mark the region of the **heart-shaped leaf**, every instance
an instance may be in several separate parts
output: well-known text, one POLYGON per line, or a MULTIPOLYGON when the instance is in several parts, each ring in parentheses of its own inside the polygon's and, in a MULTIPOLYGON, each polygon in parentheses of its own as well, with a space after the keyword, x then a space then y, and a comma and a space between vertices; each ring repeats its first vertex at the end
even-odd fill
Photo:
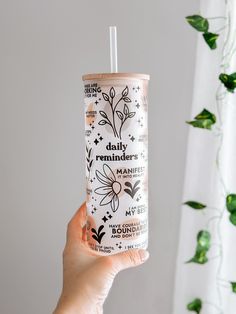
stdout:
POLYGON ((128 87, 127 85, 123 91, 122 90, 122 95, 123 97, 127 96, 129 91, 128 87))
POLYGON ((201 299, 197 298, 195 299, 187 305, 187 308, 188 310, 196 313, 199 314, 202 308, 202 303, 201 299))
POLYGON ((102 93, 102 95, 105 101, 109 101, 109 97, 106 93, 102 93))
POLYGON ((124 117, 122 112, 121 112, 117 110, 116 112, 118 117, 119 117, 120 120, 123 120, 123 116, 124 117))
POLYGON ((113 98, 115 97, 115 89, 112 87, 111 86, 110 93, 110 97, 113 98))
POLYGON ((190 121, 186 121, 186 122, 194 127, 206 129, 211 130, 212 125, 216 123, 216 116, 212 113, 206 109, 203 109, 201 113, 199 113, 194 119, 196 120, 190 121))
POLYGON ((100 125, 104 125, 107 124, 107 121, 104 120, 100 120, 98 124, 100 125))
POLYGON ((193 201, 188 201, 183 204, 187 205, 192 208, 197 210, 201 210, 207 207, 206 206, 206 205, 203 204, 199 202, 193 201))
POLYGON ((219 77, 220 80, 224 85, 227 89, 228 91, 233 93, 236 87, 236 73, 233 73, 229 75, 225 73, 221 73, 219 77))
POLYGON ((231 282, 232 292, 235 293, 236 293, 236 282, 231 282))
POLYGON ((227 210, 231 213, 232 213, 236 212, 236 194, 229 194, 228 196, 227 194, 226 200, 226 204, 227 210))
POLYGON ((209 28, 209 23, 207 19, 199 15, 193 15, 191 16, 187 16, 186 19, 189 24, 198 31, 201 32, 207 32, 209 28))
POLYGON ((219 36, 219 34, 207 32, 206 31, 203 35, 204 40, 205 40, 208 45, 212 50, 217 48, 217 46, 216 42, 219 36))

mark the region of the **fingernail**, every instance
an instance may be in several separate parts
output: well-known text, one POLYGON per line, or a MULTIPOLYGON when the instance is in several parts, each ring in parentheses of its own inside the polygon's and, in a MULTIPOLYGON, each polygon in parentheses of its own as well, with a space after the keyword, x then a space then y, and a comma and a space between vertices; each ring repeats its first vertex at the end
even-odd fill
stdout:
POLYGON ((145 262, 149 257, 149 252, 145 250, 141 249, 139 251, 139 255, 142 262, 145 262))

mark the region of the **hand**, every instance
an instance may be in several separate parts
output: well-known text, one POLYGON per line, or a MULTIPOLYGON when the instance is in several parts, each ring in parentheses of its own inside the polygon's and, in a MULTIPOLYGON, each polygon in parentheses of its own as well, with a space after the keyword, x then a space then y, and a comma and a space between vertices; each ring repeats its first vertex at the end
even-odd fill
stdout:
POLYGON ((86 237, 86 205, 84 203, 71 220, 68 225, 67 234, 67 239, 63 255, 63 287, 61 295, 56 308, 53 314, 99 314, 103 313, 103 305, 111 287, 116 274, 120 271, 143 263, 149 258, 149 253, 144 250, 130 250, 120 253, 108 256, 102 256, 90 249, 86 237))

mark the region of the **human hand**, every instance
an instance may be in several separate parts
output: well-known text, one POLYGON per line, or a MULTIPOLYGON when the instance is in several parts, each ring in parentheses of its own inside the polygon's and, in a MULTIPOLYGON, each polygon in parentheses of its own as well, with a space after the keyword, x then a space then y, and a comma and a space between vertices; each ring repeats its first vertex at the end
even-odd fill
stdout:
POLYGON ((149 253, 145 250, 130 250, 117 254, 106 256, 102 256, 90 249, 87 240, 86 230, 85 226, 86 222, 86 206, 85 202, 76 213, 69 223, 67 231, 67 239, 63 255, 63 287, 61 295, 56 308, 54 314, 103 314, 103 305, 111 287, 116 274, 121 270, 140 265, 148 259, 149 253))

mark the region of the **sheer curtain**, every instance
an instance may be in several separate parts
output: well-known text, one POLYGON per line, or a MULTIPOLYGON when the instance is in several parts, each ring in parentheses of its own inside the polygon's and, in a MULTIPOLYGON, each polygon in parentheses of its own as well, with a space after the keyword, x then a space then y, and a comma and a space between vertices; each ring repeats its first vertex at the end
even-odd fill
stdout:
POLYGON ((195 78, 191 116, 187 122, 189 126, 189 133, 186 168, 178 253, 176 269, 175 288, 173 314, 193 313, 210 314, 236 314, 236 308, 236 0, 201 0, 199 12, 194 12, 185 20, 189 25, 189 31, 198 32, 198 40, 195 78))

